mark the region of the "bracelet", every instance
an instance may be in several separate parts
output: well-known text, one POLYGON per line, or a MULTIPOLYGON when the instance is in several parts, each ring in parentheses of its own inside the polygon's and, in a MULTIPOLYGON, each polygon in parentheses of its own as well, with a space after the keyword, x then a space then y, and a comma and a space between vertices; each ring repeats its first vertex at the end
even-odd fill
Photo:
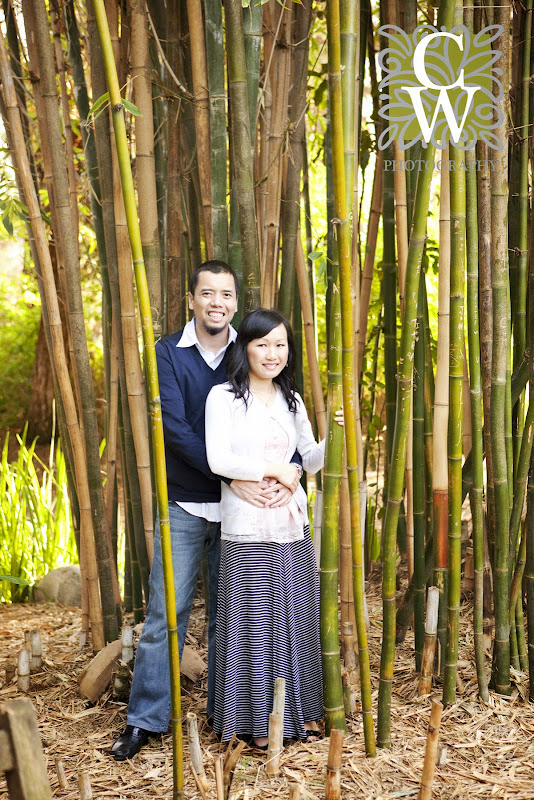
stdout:
POLYGON ((303 469, 302 465, 298 464, 299 463, 294 463, 294 465, 297 469, 299 476, 299 481, 302 477, 303 473, 303 469))

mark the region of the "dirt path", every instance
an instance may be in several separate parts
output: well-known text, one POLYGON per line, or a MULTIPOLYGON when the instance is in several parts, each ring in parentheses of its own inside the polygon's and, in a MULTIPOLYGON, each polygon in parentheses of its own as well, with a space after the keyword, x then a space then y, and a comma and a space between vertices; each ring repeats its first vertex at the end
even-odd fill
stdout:
MULTIPOLYGON (((41 628, 44 662, 42 671, 33 677, 29 695, 36 709, 54 798, 78 800, 77 775, 86 771, 90 777, 94 797, 121 800, 152 798, 172 798, 171 735, 153 741, 130 762, 118 764, 107 755, 108 748, 125 723, 125 705, 116 702, 108 691, 92 709, 77 696, 77 678, 92 655, 87 648, 79 652, 80 611, 52 606, 0 606, 0 702, 17 698, 16 680, 6 687, 2 665, 7 660, 15 661, 27 628, 41 628), (60 790, 54 766, 55 758, 63 759, 69 785, 60 790)), ((444 711, 439 742, 446 748, 445 763, 436 769, 433 798, 444 799, 502 798, 506 800, 529 800, 534 797, 534 707, 523 699, 528 690, 527 677, 520 673, 511 698, 507 699, 492 695, 488 706, 478 701, 472 651, 472 636, 469 606, 463 606, 460 649, 460 673, 464 687, 456 705, 444 711)), ((398 652, 392 713, 393 749, 379 752, 375 760, 366 759, 359 716, 349 722, 349 733, 345 740, 342 779, 343 800, 417 798, 431 699, 416 697, 417 680, 414 673, 409 638, 398 652)), ((281 778, 267 778, 264 767, 265 759, 246 747, 235 775, 229 800, 283 800, 289 796, 289 781, 303 781, 303 799, 323 799, 328 739, 317 743, 292 745, 283 752, 281 778)), ((370 636, 374 707, 377 699, 380 637, 380 603, 378 588, 370 588, 370 636)), ((213 788, 210 797, 215 799, 214 758, 223 749, 208 728, 201 723, 201 740, 208 778, 213 788)), ((195 711, 202 721, 205 704, 205 686, 184 686, 182 712, 195 711)), ((189 643, 198 647, 202 655, 202 607, 197 601, 189 643)), ((198 799, 185 752, 185 799, 198 799)), ((0 800, 7 800, 5 781, 0 776, 0 800)))

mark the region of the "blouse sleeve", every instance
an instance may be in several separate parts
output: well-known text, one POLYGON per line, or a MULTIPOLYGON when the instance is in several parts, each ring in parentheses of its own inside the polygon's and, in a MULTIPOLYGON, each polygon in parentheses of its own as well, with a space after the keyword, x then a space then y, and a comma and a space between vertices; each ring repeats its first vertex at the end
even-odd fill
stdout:
POLYGON ((263 479, 265 468, 264 457, 258 458, 236 454, 232 449, 232 436, 236 426, 239 422, 232 411, 233 395, 226 390, 222 384, 211 389, 206 401, 205 414, 206 448, 207 458, 211 470, 217 474, 232 479, 258 481, 263 479))
POLYGON ((325 451, 325 439, 318 444, 314 438, 312 429, 304 403, 298 395, 297 421, 299 436, 298 435, 297 449, 302 458, 303 468, 308 472, 313 474, 320 470, 324 465, 325 451))

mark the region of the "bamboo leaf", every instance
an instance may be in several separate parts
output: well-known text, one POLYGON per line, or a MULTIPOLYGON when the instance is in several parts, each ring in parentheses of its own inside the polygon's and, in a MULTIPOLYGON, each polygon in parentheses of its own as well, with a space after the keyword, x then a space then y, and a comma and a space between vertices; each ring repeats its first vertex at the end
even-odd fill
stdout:
POLYGON ((120 98, 126 110, 127 110, 135 116, 142 116, 141 112, 138 107, 128 100, 124 98, 120 98))
POLYGON ((22 578, 16 577, 9 575, 0 574, 0 581, 7 581, 11 583, 19 585, 26 586, 30 585, 30 582, 22 578))
POLYGON ((88 116, 90 117, 94 115, 105 103, 109 102, 109 92, 106 92, 98 98, 90 109, 88 116))

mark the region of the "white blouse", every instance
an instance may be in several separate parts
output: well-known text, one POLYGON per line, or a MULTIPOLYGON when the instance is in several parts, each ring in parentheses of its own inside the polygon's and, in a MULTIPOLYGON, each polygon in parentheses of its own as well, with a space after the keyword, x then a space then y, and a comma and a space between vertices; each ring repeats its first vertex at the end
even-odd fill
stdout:
MULTIPOLYGON (((247 407, 242 399, 237 399, 226 383, 212 388, 206 402, 206 447, 208 463, 213 472, 232 479, 258 481, 263 479, 266 460, 275 463, 288 463, 296 449, 301 454, 304 469, 311 473, 317 472, 324 464, 325 442, 316 443, 303 401, 297 393, 297 412, 290 411, 279 387, 273 402, 268 408, 250 394, 247 407)), ((254 542, 288 542, 302 540, 304 526, 308 523, 307 500, 303 487, 299 485, 289 504, 280 508, 258 508, 237 497, 226 483, 221 483, 221 534, 223 539, 254 542)))

